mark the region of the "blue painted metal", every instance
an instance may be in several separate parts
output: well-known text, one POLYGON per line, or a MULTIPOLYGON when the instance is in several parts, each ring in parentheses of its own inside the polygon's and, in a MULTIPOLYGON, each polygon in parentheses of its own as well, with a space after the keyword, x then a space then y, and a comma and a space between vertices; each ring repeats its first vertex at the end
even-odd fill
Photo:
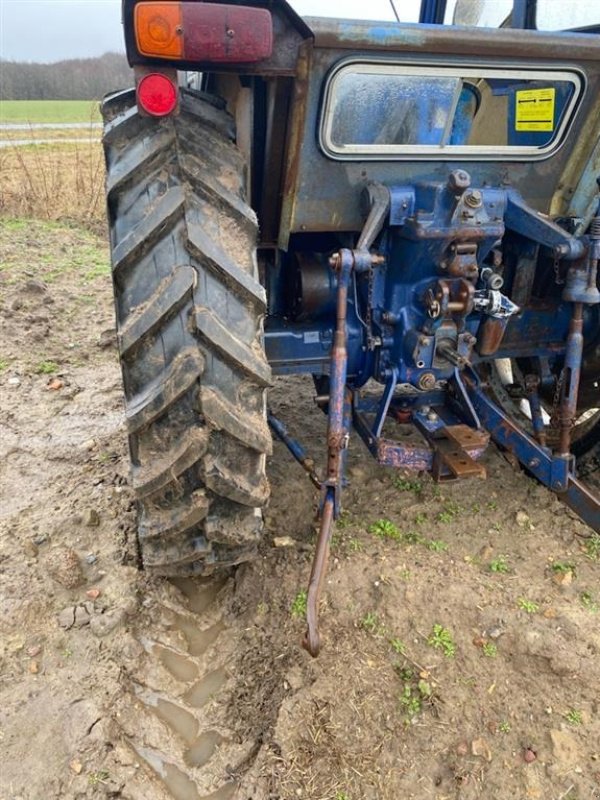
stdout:
MULTIPOLYGON (((566 432, 574 415, 583 341, 598 328, 598 317, 588 309, 599 295, 590 271, 596 245, 585 237, 576 237, 530 208, 513 189, 471 188, 467 174, 454 172, 448 181, 389 187, 389 211, 378 251, 382 264, 374 269, 370 252, 341 250, 335 260, 337 281, 323 281, 326 305, 339 301, 340 282, 345 295, 343 358, 329 318, 298 321, 276 318, 267 322, 266 349, 275 372, 307 372, 330 376, 330 433, 346 431, 345 385, 354 391, 371 377, 386 386, 382 395, 367 412, 364 399, 354 397, 353 423, 374 456, 383 464, 430 470, 435 458, 431 442, 404 444, 382 438, 382 429, 390 408, 397 406, 396 385, 426 388, 403 401, 424 434, 429 431, 417 409, 425 405, 440 410, 444 404, 475 430, 483 425, 499 440, 506 441, 496 431, 505 421, 486 409, 487 419, 480 419, 480 407, 465 388, 460 369, 491 357, 525 357, 542 359, 556 371, 564 368, 569 406, 565 407, 563 428, 566 432), (481 270, 496 243, 509 231, 571 263, 563 296, 544 306, 529 306, 520 310, 499 292, 490 290, 490 269, 483 280, 481 270), (448 294, 440 301, 445 313, 432 315, 428 297, 442 283, 448 294), (485 337, 492 322, 498 341, 496 350, 478 352, 474 344, 485 337), (579 315, 581 331, 572 331, 572 302, 581 298, 588 302, 579 315), (367 345, 370 337, 377 343, 373 352, 367 345), (456 364, 446 356, 454 351, 456 364)), ((544 427, 538 393, 529 392, 534 430, 539 442, 535 442, 514 425, 507 444, 539 479, 556 490, 564 491, 573 474, 567 446, 559 448, 564 458, 552 459, 543 447, 544 427)), ((323 507, 332 499, 334 517, 338 516, 341 483, 337 466, 325 484, 323 507)))
POLYGON ((592 494, 576 477, 574 460, 572 456, 553 456, 551 451, 533 440, 493 403, 474 374, 466 384, 473 403, 484 425, 490 432, 494 441, 513 454, 536 478, 559 494, 564 501, 595 531, 600 532, 600 499, 592 494))
POLYGON ((513 190, 508 190, 507 195, 507 204, 504 216, 506 227, 534 241, 551 248, 556 256, 568 260, 574 260, 582 257, 586 249, 586 244, 582 239, 569 234, 555 222, 541 215, 527 205, 521 196, 513 190))
POLYGON ((373 432, 375 437, 379 438, 386 418, 388 413, 389 409, 398 381, 398 371, 395 367, 388 378, 376 417, 373 432))
POLYGON ((420 8, 419 22, 423 24, 443 24, 447 4, 447 0, 422 0, 420 8))
POLYGON ((314 468, 314 462, 307 454, 300 442, 290 435, 284 423, 273 415, 270 411, 267 415, 268 424, 274 433, 287 447, 298 462, 308 474, 312 482, 317 488, 321 489, 321 482, 314 468))

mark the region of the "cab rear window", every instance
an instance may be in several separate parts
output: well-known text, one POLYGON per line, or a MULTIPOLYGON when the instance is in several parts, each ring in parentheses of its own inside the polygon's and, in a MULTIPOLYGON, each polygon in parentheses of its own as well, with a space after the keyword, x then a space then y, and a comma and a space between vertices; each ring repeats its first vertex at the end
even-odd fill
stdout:
POLYGON ((334 71, 327 83, 321 126, 321 146, 327 154, 337 159, 440 158, 495 158, 528 159, 547 156, 561 144, 571 121, 583 86, 582 75, 570 70, 543 70, 402 65, 383 61, 345 63, 334 71))

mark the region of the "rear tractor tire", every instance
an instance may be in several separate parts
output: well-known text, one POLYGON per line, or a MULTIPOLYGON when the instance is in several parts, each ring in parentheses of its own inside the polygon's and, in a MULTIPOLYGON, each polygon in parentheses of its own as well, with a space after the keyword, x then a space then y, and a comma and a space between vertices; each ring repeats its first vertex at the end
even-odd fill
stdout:
POLYGON ((263 347, 264 288, 259 284, 256 257, 257 218, 244 201, 246 162, 234 142, 234 123, 219 99, 200 93, 182 90, 180 115, 158 120, 139 115, 133 90, 109 96, 103 104, 108 209, 118 341, 125 395, 133 486, 139 506, 138 540, 143 567, 158 575, 200 575, 245 561, 255 554, 262 531, 262 511, 270 493, 264 469, 267 455, 271 452, 271 437, 266 421, 265 391, 272 378, 263 347))

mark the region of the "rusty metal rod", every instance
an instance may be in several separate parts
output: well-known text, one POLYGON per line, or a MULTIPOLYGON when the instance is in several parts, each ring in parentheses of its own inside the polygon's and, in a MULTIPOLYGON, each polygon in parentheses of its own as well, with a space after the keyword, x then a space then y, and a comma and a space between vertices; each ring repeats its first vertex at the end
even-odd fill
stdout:
POLYGON ((342 485, 343 453, 347 446, 349 415, 346 394, 347 361, 346 332, 348 289, 354 262, 353 252, 343 249, 331 263, 338 274, 336 326, 330 360, 330 384, 327 443, 328 453, 320 529, 315 552, 307 596, 307 629, 303 642, 305 649, 315 658, 320 651, 319 610, 320 597, 328 563, 329 547, 334 519, 337 515, 342 485))
POLYGON ((558 452, 560 456, 568 456, 570 452, 572 430, 576 417, 580 375, 583 350, 583 304, 577 301, 573 306, 573 312, 571 317, 567 339, 560 399, 559 418, 560 434, 558 452))
POLYGON ((318 656, 321 645, 319 627, 319 606, 322 589, 328 565, 331 535, 333 529, 334 507, 335 502, 332 490, 330 488, 321 513, 321 524, 311 571, 307 596, 307 628, 301 645, 314 657, 318 656))

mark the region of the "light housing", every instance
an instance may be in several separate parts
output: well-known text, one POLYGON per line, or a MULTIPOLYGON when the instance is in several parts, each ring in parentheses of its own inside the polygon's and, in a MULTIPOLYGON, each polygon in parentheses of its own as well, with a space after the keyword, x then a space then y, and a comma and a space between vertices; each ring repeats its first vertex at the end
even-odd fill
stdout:
POLYGON ((270 57, 273 49, 273 25, 271 13, 266 9, 253 7, 202 2, 154 2, 150 0, 143 0, 135 5, 134 16, 135 43, 140 55, 154 59, 167 59, 174 62, 225 63, 254 63, 270 57))

